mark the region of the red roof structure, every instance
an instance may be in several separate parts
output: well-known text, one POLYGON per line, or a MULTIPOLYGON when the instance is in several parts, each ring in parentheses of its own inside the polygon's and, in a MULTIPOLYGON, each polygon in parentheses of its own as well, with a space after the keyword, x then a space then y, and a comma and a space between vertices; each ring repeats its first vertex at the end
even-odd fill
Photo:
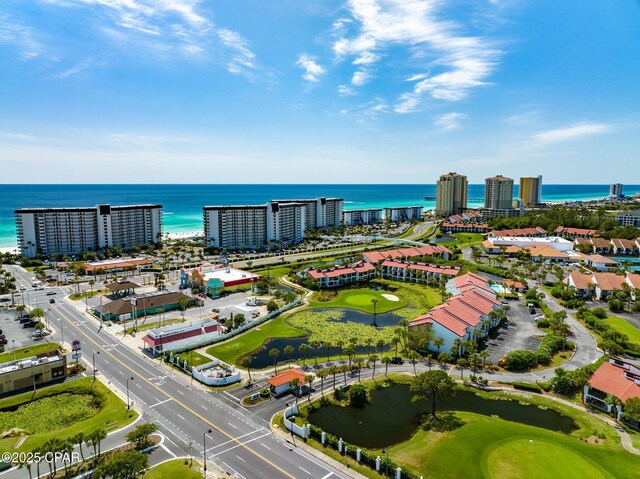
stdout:
POLYGON ((267 379, 267 382, 274 387, 278 387, 287 384, 291 383, 294 378, 298 378, 300 386, 301 385, 307 382, 304 373, 297 369, 289 369, 271 378, 267 379))
POLYGON ((166 335, 155 338, 147 334, 141 339, 147 344, 153 347, 171 343, 185 339, 202 335, 220 330, 223 327, 218 324, 210 326, 203 327, 184 332, 177 333, 172 335, 166 335))
POLYGON ((640 370, 629 363, 615 359, 610 362, 603 363, 590 378, 589 383, 590 386, 617 398, 624 402, 630 398, 635 397, 640 398, 640 375, 636 371, 640 373, 640 370))
POLYGON ((429 245, 420 247, 368 252, 363 253, 363 257, 367 262, 374 263, 379 263, 385 260, 389 259, 408 258, 420 256, 440 256, 444 254, 451 254, 450 250, 444 246, 440 245, 429 245))

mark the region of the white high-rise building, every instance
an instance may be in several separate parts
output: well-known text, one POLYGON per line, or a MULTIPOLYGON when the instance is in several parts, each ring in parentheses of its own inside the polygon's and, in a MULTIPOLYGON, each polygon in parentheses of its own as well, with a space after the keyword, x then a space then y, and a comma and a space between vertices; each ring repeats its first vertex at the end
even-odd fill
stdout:
POLYGON ((485 179, 485 185, 484 208, 489 209, 501 210, 512 209, 513 197, 513 179, 505 177, 501 175, 485 179))
POLYGON ((384 209, 384 216, 386 221, 395 222, 399 222, 415 220, 419 220, 422 218, 423 206, 409 206, 407 207, 389 207, 384 209))
POLYGON ((623 185, 619 183, 615 183, 610 185, 610 190, 609 199, 614 200, 618 200, 622 198, 623 196, 623 185))
POLYGON ((440 216, 449 216, 453 214, 458 214, 462 212, 467 208, 468 186, 468 181, 466 176, 453 172, 441 176, 437 182, 436 197, 436 214, 440 216))
POLYGON ((97 251, 101 248, 119 246, 126 249, 143 244, 152 244, 161 242, 162 228, 161 205, 143 205, 113 206, 106 203, 92 207, 64 208, 24 208, 15 211, 18 245, 23 256, 33 257, 39 254, 46 256, 54 254, 68 254, 85 253, 89 251, 97 251))
POLYGON ((358 210, 353 210, 343 211, 343 225, 370 225, 379 223, 382 221, 383 213, 383 209, 362 209, 358 210))
POLYGON ((257 247, 264 246, 269 242, 291 244, 302 241, 307 230, 319 227, 337 227, 341 225, 343 200, 339 198, 319 198, 315 199, 291 200, 273 200, 264 205, 236 206, 205 206, 203 210, 205 246, 221 248, 257 247))

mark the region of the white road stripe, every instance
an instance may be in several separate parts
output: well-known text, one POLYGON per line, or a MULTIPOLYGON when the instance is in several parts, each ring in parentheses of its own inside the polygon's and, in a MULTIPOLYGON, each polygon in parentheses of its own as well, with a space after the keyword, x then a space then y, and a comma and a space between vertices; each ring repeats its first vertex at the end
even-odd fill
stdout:
POLYGON ((148 407, 152 408, 159 405, 163 404, 172 400, 172 398, 170 398, 163 401, 161 401, 150 406, 148 407))
POLYGON ((329 473, 322 478, 322 479, 326 479, 333 475, 333 473, 331 472, 329 473))
POLYGON ((208 451, 212 450, 230 443, 235 442, 239 439, 261 431, 265 429, 258 429, 234 438, 225 442, 216 445, 209 448, 208 447, 208 451))
POLYGON ((227 423, 232 427, 236 429, 238 429, 238 427, 233 424, 229 422, 227 423))
POLYGON ((269 432, 255 438, 248 440, 244 442, 231 447, 223 451, 217 452, 211 455, 217 457, 222 455, 236 448, 257 440, 270 434, 269 432))
POLYGON ((299 469, 300 469, 304 472, 310 475, 311 475, 311 473, 303 468, 299 466, 298 465, 299 469))
POLYGON ((271 448, 262 443, 260 443, 260 445, 269 450, 271 450, 271 448))

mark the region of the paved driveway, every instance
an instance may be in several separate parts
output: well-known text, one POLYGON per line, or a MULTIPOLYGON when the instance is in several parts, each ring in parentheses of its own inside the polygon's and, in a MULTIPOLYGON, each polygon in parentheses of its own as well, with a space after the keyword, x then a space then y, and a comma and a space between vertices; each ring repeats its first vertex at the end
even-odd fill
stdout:
POLYGON ((486 350, 489 354, 489 361, 497 364, 498 360, 504 357, 507 352, 518 349, 522 349, 535 351, 540 343, 540 339, 533 337, 545 334, 535 326, 534 315, 530 314, 527 306, 515 301, 509 301, 510 310, 508 313, 508 319, 486 343, 486 350))

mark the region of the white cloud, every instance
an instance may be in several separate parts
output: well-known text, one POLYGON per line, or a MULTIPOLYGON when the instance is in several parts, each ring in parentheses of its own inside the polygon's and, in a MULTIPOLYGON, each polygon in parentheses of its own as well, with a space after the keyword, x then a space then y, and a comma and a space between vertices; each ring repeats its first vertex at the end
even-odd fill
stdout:
POLYGON ((364 84, 368 81, 370 77, 369 73, 365 70, 359 70, 355 72, 354 73, 351 81, 353 85, 358 86, 360 86, 364 84))
POLYGON ((242 36, 235 32, 227 29, 218 30, 218 36, 223 44, 230 49, 230 57, 227 63, 227 69, 230 73, 237 74, 242 74, 251 77, 252 71, 256 69, 255 58, 255 54, 248 48, 246 40, 242 36))
POLYGON ((466 114, 455 112, 449 112, 451 113, 442 114, 435 117, 434 122, 435 126, 443 130, 449 130, 457 128, 460 126, 461 121, 465 120, 469 116, 466 114))
POLYGON ((478 36, 466 36, 459 33, 463 26, 453 21, 440 19, 437 15, 448 3, 440 0, 350 0, 348 4, 350 12, 358 27, 355 36, 343 34, 333 42, 333 53, 340 59, 349 56, 355 57, 353 64, 370 66, 380 61, 382 50, 394 48, 403 48, 416 60, 425 62, 425 72, 412 75, 407 81, 417 81, 412 90, 401 95, 393 110, 403 113, 417 110, 426 95, 438 100, 455 101, 463 99, 471 89, 487 84, 487 78, 494 70, 502 53, 485 38, 478 36))
POLYGON ((325 69, 317 63, 315 58, 306 54, 301 54, 295 64, 303 69, 303 77, 306 81, 313 82, 317 82, 321 76, 325 73, 325 69))
POLYGON ((581 123, 570 126, 541 132, 533 135, 533 139, 539 143, 545 144, 559 142, 592 135, 605 133, 611 130, 611 125, 600 123, 581 123))
POLYGON ((55 76, 59 78, 65 78, 77 75, 86 70, 93 67, 99 67, 104 65, 104 62, 95 62, 92 58, 88 58, 81 61, 72 67, 59 73, 55 76))
POLYGON ((348 96, 353 95, 355 94, 354 90, 350 87, 345 85, 340 85, 337 87, 338 93, 342 96, 348 96))
POLYGON ((0 44, 7 44, 15 46, 19 49, 21 57, 26 60, 34 58, 38 56, 42 53, 42 45, 36 40, 34 30, 30 27, 13 20, 8 15, 0 14, 0 44))

